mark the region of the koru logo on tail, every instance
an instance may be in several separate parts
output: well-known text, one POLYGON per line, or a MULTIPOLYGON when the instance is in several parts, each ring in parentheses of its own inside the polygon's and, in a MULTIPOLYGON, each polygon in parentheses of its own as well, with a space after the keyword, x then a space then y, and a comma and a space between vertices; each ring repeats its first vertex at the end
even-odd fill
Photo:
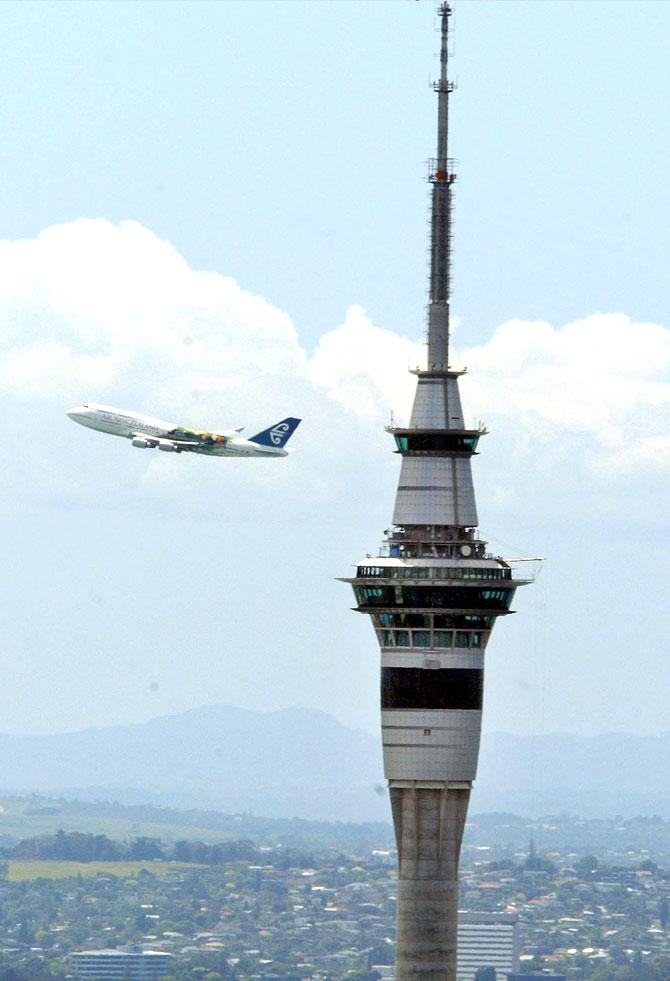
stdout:
POLYGON ((270 436, 271 440, 274 445, 280 445, 286 435, 289 431, 289 426, 285 421, 273 427, 270 431, 270 436))

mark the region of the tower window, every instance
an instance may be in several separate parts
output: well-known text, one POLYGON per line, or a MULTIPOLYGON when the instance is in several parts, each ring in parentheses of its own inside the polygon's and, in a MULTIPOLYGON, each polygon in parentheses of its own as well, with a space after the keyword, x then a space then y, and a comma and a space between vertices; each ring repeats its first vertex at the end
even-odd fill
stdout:
POLYGON ((413 631, 413 647, 430 647, 430 631, 413 631))
POLYGON ((396 448, 402 453, 408 452, 425 453, 438 453, 442 454, 456 452, 475 453, 479 438, 479 434, 466 434, 457 431, 449 432, 432 433, 420 432, 405 435, 395 434, 396 448))
POLYGON ((381 673, 381 709, 455 709, 480 710, 482 706, 483 686, 483 674, 482 670, 466 669, 438 669, 426 670, 418 668, 392 668, 384 667, 381 673))
POLYGON ((376 615, 375 620, 378 616, 379 624, 384 627, 430 628, 432 619, 430 614, 399 612, 382 612, 376 615))

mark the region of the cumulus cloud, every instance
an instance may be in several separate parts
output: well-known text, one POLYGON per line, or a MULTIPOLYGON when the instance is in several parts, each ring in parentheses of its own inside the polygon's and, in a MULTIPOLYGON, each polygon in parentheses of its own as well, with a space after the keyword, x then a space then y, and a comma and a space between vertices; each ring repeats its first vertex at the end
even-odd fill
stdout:
POLYGON ((389 407, 406 415, 413 396, 415 381, 408 369, 421 364, 424 359, 423 345, 375 326, 360 306, 350 306, 344 324, 322 336, 307 369, 308 377, 352 413, 376 422, 379 418, 380 406, 389 407))
POLYGON ((571 456, 573 465, 581 464, 602 475, 637 471, 640 466, 667 469, 670 458, 670 330, 653 323, 634 323, 625 315, 597 313, 556 329, 546 322, 510 321, 498 327, 489 343, 469 349, 465 354, 472 370, 471 397, 481 410, 513 426, 528 443, 534 440, 537 459, 571 456))
MULTIPOLYGON (((142 496, 189 502, 202 501, 203 489, 219 492, 232 462, 237 490, 253 487, 260 495, 281 490, 318 503, 342 493, 355 470, 359 481, 393 480, 394 461, 382 430, 392 410, 400 421, 407 418, 415 381, 406 369, 423 361, 423 344, 374 325, 361 306, 351 305, 340 325, 326 325, 313 354, 309 357, 288 314, 221 274, 193 270, 174 247, 137 223, 80 220, 47 229, 34 239, 0 243, 0 403, 14 461, 4 485, 5 503, 37 496, 73 500, 142 496), (63 412, 83 399, 130 407, 175 421, 216 429, 246 424, 251 432, 291 413, 305 417, 290 465, 275 465, 268 482, 269 463, 174 459, 131 449, 127 444, 74 428, 63 412)), ((510 321, 498 327, 487 343, 460 352, 470 370, 462 387, 467 411, 481 416, 496 432, 494 456, 505 463, 505 475, 490 498, 501 509, 510 505, 513 480, 530 467, 551 477, 566 460, 593 480, 612 480, 670 467, 670 331, 657 324, 632 322, 623 314, 596 314, 558 328, 544 322, 510 321)))

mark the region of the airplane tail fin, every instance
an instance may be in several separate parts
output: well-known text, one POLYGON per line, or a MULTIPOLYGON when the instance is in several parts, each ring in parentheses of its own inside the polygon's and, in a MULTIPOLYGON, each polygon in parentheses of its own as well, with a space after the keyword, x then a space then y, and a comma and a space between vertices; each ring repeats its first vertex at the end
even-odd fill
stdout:
POLYGON ((271 426, 272 427, 260 432, 254 436, 250 437, 250 441, 254 442, 260 445, 278 448, 283 448, 301 421, 302 420, 293 417, 289 417, 271 426))

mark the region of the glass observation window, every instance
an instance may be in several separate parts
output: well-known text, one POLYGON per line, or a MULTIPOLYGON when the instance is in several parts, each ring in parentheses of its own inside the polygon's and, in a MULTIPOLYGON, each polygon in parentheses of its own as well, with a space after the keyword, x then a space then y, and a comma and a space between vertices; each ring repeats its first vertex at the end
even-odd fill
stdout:
POLYGON ((357 575, 362 578, 369 578, 389 576, 390 570, 384 567, 374 566, 358 566, 357 571, 357 575))
POLYGON ((487 630, 491 629, 495 618, 491 616, 467 614, 459 618, 458 617, 459 623, 456 623, 455 626, 464 626, 474 628, 476 627, 487 630))
POLYGON ((355 594, 359 605, 364 607, 397 606, 395 591, 393 587, 387 586, 362 586, 360 587, 355 587, 355 594))
POLYGON ((397 613, 383 612, 379 614, 379 622, 384 627, 430 628, 431 624, 431 614, 424 614, 399 612, 397 613))
POLYGON ((444 454, 452 452, 475 453, 480 435, 476 434, 465 435, 459 432, 448 432, 432 433, 418 432, 409 434, 394 434, 396 445, 399 452, 434 453, 444 454))
POLYGON ((412 630, 388 630, 382 629, 377 631, 379 642, 382 647, 401 647, 424 648, 430 647, 449 648, 455 647, 462 648, 480 648, 484 646, 485 636, 478 630, 412 630))
POLYGON ((372 609, 382 607, 412 607, 422 609, 486 609, 502 612, 508 610, 514 593, 514 589, 503 589, 495 590, 472 587, 452 587, 399 585, 393 586, 355 586, 355 593, 359 606, 372 609))
POLYGON ((396 588, 396 601, 393 605, 429 608, 457 608, 507 610, 511 602, 514 590, 496 590, 460 587, 415 586, 403 585, 396 588))
POLYGON ((454 566, 450 567, 434 567, 434 578, 439 579, 471 579, 478 580, 507 579, 511 578, 511 570, 499 568, 473 567, 454 566))
POLYGON ((413 631, 413 647, 430 647, 430 631, 413 631))
POLYGON ((378 633, 379 642, 382 647, 443 648, 480 648, 484 646, 484 638, 481 632, 477 631, 427 630, 415 630, 411 632, 404 630, 380 629, 378 633))

